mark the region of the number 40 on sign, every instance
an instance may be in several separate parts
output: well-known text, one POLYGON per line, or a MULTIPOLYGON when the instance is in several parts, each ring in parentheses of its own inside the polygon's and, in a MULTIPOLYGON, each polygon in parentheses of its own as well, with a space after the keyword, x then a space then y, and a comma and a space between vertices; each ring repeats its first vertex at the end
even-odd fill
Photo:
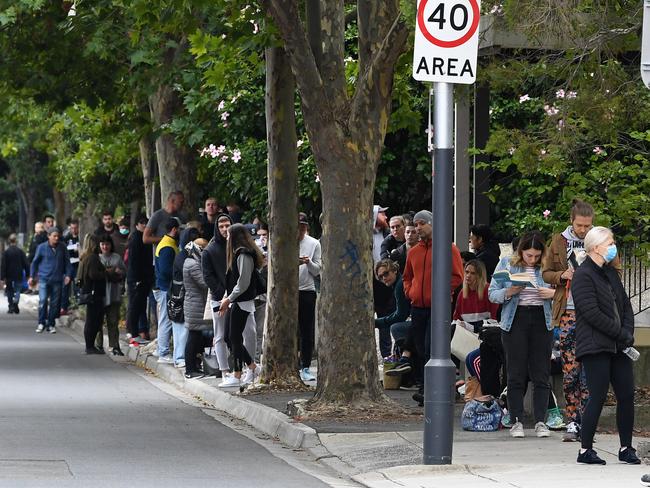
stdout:
POLYGON ((416 80, 423 81, 469 84, 475 83, 476 73, 480 16, 480 0, 418 0, 413 67, 413 76, 416 80))

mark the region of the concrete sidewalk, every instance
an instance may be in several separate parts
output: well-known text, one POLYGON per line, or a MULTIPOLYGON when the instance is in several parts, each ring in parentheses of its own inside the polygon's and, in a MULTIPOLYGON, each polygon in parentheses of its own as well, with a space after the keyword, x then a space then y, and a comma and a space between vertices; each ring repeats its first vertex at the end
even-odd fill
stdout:
MULTIPOLYGON (((639 479, 650 467, 621 465, 617 462, 618 436, 603 434, 597 436, 596 450, 608 463, 607 467, 576 465, 579 444, 561 442, 561 433, 553 433, 548 439, 537 439, 530 428, 525 439, 511 439, 507 430, 489 433, 464 432, 460 428, 459 415, 455 420, 453 464, 448 466, 422 466, 422 436, 421 417, 415 413, 412 421, 381 425, 340 421, 335 429, 337 422, 304 424, 296 421, 283 413, 287 398, 307 397, 311 394, 280 394, 271 401, 254 396, 244 396, 235 391, 217 388, 218 379, 185 380, 182 371, 170 365, 157 363, 157 359, 138 348, 125 346, 124 350, 131 361, 220 410, 247 423, 291 448, 308 451, 316 460, 333 468, 342 476, 349 477, 363 486, 374 488, 403 487, 423 488, 444 487, 511 487, 530 488, 556 486, 623 487, 640 486, 639 479)), ((59 320, 60 326, 69 327, 74 336, 84 328, 82 321, 71 316, 59 320)), ((645 447, 639 450, 640 455, 648 455, 645 447)), ((456 407, 458 413, 462 405, 456 407)), ((411 393, 401 392, 403 396, 411 393)))

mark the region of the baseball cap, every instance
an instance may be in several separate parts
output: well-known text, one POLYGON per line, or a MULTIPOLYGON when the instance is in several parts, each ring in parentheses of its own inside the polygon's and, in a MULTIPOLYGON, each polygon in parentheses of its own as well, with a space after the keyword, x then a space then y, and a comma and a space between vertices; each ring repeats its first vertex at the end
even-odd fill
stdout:
POLYGON ((309 225, 309 224, 307 216, 304 212, 299 212, 298 216, 299 218, 299 224, 309 225))

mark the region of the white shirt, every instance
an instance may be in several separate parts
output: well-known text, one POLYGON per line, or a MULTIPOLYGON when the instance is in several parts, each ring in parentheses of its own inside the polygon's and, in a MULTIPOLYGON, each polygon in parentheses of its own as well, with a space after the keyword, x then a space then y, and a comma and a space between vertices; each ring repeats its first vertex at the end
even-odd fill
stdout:
POLYGON ((318 276, 321 271, 321 249, 320 242, 316 239, 308 235, 305 235, 299 244, 299 256, 301 257, 306 256, 310 258, 309 264, 301 264, 299 267, 299 291, 315 291, 314 277, 318 276))

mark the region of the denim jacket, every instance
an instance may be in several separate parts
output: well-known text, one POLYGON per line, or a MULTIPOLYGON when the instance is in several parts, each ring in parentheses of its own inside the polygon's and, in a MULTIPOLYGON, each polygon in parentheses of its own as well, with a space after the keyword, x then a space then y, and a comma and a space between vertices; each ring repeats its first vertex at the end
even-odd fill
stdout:
MULTIPOLYGON (((511 282, 505 282, 497 283, 494 279, 489 284, 488 294, 490 302, 495 303, 502 304, 501 317, 500 325, 502 330, 509 332, 515 315, 520 297, 518 293, 510 298, 506 298, 506 291, 511 286, 511 282)), ((525 272, 524 268, 510 265, 510 258, 502 258, 494 271, 508 270, 511 274, 525 272)), ((543 306, 547 330, 552 330, 553 326, 551 322, 552 315, 551 310, 552 299, 543 299, 543 306)), ((542 278, 541 268, 536 268, 535 271, 538 287, 551 287, 542 278)))

